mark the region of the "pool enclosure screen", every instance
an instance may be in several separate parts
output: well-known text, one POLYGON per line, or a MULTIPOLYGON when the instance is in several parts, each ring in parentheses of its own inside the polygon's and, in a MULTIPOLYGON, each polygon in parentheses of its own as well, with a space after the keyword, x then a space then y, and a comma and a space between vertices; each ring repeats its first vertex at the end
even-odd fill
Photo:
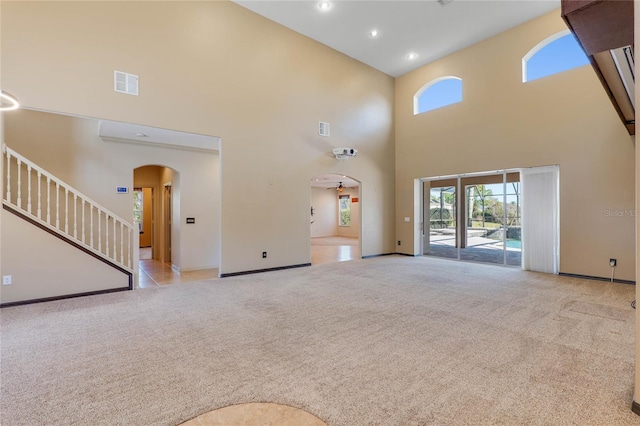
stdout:
POLYGON ((423 181, 423 254, 462 260, 517 266, 522 265, 522 249, 521 194, 520 173, 516 171, 491 174, 453 177, 442 179, 431 179, 423 181))

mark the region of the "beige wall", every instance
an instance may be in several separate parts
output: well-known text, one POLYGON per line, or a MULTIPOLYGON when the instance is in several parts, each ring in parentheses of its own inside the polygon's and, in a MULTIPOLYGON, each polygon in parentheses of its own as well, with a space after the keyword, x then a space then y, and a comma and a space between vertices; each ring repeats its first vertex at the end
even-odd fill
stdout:
POLYGON ((67 243, 3 209, 0 214, 2 218, 2 254, 2 275, 12 275, 12 285, 1 286, 0 303, 7 303, 119 288, 129 287, 129 276, 77 249, 67 243))
MULTIPOLYGON (((221 273, 226 273, 305 263, 309 263, 309 181, 312 176, 327 173, 347 174, 362 182, 363 255, 394 252, 394 179, 393 78, 229 2, 2 2, 2 87, 19 97, 28 107, 218 136, 222 138, 221 251, 221 273), (140 97, 127 96, 113 92, 113 73, 115 69, 140 75, 140 97), (359 150, 358 158, 340 162, 330 155, 333 147, 352 146, 359 150), (332 123, 332 136, 326 139, 317 135, 318 120, 332 123), (286 191, 289 201, 283 204, 278 196, 286 191), (269 251, 269 259, 261 259, 262 251, 269 251)), ((196 228, 182 227, 181 243, 202 237, 196 228)), ((195 216, 182 199, 182 216, 195 216)), ((193 187, 216 204, 216 196, 193 187)), ((181 174, 182 188, 192 187, 181 174)))
POLYGON ((313 223, 310 225, 312 238, 317 237, 337 236, 337 227, 338 207, 336 191, 332 189, 320 188, 315 188, 311 187, 311 205, 314 209, 313 223))
POLYGON ((546 15, 402 76, 396 80, 396 239, 403 241, 402 249, 413 248, 414 232, 418 224, 402 222, 405 215, 419 221, 414 208, 415 178, 556 164, 560 167, 560 272, 602 277, 610 277, 609 258, 618 258, 617 278, 635 280, 634 231, 634 215, 615 216, 611 213, 634 210, 634 146, 592 69, 586 66, 523 84, 520 59, 541 40, 566 28, 557 11, 546 15), (463 102, 415 116, 413 116, 413 95, 428 81, 445 75, 455 75, 463 79, 463 102))
MULTIPOLYGON (((171 182, 179 188, 181 183, 191 189, 181 195, 177 189, 172 201, 178 205, 173 209, 175 229, 180 227, 184 221, 180 214, 187 211, 190 216, 198 216, 198 221, 188 232, 176 230, 172 244, 174 255, 171 261, 182 270, 217 267, 219 259, 219 205, 217 201, 220 193, 219 174, 219 157, 216 153, 200 152, 118 142, 105 142, 98 135, 99 124, 97 120, 39 112, 23 109, 5 117, 5 138, 7 145, 124 219, 132 221, 132 193, 118 194, 115 190, 116 186, 126 186, 131 190, 134 185, 134 169, 146 165, 162 165, 157 182, 171 182), (174 169, 180 173, 180 183, 171 171, 163 172, 164 166, 174 169)), ((145 186, 143 179, 140 186, 145 186)))

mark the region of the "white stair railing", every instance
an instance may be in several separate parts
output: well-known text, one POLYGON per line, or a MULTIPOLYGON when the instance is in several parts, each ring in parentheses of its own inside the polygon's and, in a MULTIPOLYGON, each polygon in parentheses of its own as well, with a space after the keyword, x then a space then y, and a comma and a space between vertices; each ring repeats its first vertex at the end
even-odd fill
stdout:
POLYGON ((30 219, 61 235, 93 253, 132 273, 134 269, 134 228, 131 223, 123 219, 8 147, 3 145, 3 155, 5 178, 3 193, 3 202, 30 219))

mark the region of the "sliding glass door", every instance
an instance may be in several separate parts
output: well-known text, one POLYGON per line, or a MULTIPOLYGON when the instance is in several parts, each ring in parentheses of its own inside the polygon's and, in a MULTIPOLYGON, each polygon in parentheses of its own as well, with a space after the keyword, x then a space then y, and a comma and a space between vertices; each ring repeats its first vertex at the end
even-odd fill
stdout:
POLYGON ((510 182, 506 184, 505 205, 505 220, 506 238, 505 242, 506 256, 506 264, 510 266, 522 266, 522 219, 521 215, 522 210, 521 203, 521 186, 520 182, 510 182))
POLYGON ((504 185, 500 184, 477 184, 465 186, 466 196, 466 243, 460 253, 460 259, 482 262, 504 264, 504 229, 503 225, 504 213, 503 203, 504 185))
POLYGON ((517 266, 521 266, 521 202, 519 172, 498 173, 460 176, 444 179, 425 181, 424 198, 424 254, 429 255, 470 261, 517 266))
POLYGON ((446 186, 442 187, 430 187, 429 193, 428 206, 425 205, 425 222, 427 226, 425 238, 425 253, 435 256, 451 258, 458 258, 456 239, 456 219, 457 215, 456 206, 456 190, 455 186, 446 186))

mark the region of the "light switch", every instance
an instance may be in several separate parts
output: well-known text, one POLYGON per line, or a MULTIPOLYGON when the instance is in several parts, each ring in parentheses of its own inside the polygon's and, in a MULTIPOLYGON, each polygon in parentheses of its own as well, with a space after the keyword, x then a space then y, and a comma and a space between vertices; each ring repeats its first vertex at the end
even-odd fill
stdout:
POLYGON ((406 222, 410 222, 410 217, 404 217, 404 221, 406 222))

